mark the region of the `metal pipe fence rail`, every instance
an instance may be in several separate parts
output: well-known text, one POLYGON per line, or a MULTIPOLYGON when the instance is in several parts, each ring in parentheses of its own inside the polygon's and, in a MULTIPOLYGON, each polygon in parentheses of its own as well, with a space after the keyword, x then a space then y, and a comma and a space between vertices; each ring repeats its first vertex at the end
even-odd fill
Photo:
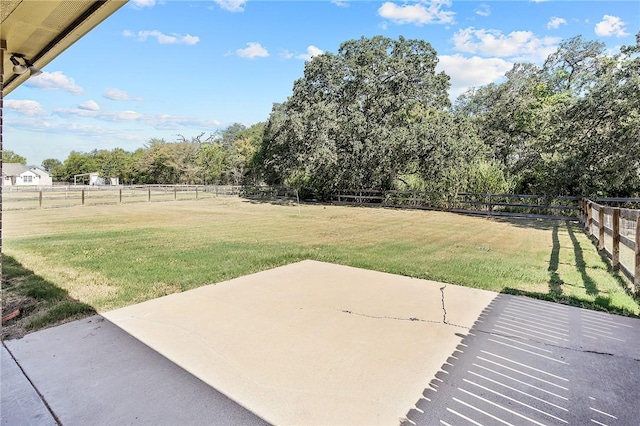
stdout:
MULTIPOLYGON (((581 199, 580 204, 580 220, 584 227, 586 233, 597 243, 598 249, 610 259, 614 270, 621 270, 634 284, 634 290, 636 294, 640 294, 640 210, 627 208, 606 206, 587 199, 581 199)), ((640 204, 640 199, 613 199, 617 202, 628 204, 640 204)), ((597 199, 598 202, 606 201, 609 199, 597 199)))
POLYGON ((74 185, 62 186, 56 185, 44 187, 4 187, 2 207, 3 211, 16 210, 54 208, 68 207, 84 205, 101 205, 149 202, 191 200, 224 196, 238 196, 242 190, 242 186, 194 185, 140 185, 118 186, 92 186, 74 185))

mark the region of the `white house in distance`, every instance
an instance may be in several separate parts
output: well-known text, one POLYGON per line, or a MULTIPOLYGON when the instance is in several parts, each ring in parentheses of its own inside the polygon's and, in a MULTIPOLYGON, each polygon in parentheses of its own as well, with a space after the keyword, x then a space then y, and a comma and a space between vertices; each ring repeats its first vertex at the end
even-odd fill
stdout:
POLYGON ((106 178, 100 177, 100 172, 95 172, 91 173, 86 173, 74 175, 74 185, 82 184, 80 185, 86 184, 86 180, 83 178, 89 178, 89 185, 94 186, 100 186, 111 185, 115 186, 119 185, 119 177, 110 177, 106 178))
POLYGON ((17 163, 4 163, 2 169, 2 186, 52 186, 52 178, 46 171, 36 166, 27 166, 17 163))

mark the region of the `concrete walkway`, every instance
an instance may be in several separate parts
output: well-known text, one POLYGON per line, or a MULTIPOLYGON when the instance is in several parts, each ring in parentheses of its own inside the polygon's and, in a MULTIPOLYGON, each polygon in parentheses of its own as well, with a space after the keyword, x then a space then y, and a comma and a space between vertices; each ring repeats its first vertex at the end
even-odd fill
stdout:
POLYGON ((25 373, 21 372, 3 345, 1 421, 3 425, 54 425, 58 423, 65 425, 129 425, 133 424, 154 425, 228 425, 232 424, 265 425, 264 421, 239 404, 228 398, 100 316, 85 319, 27 335, 21 339, 4 342, 25 373), (44 405, 45 400, 51 411, 44 405))
MULTIPOLYGON (((399 424, 424 388, 426 377, 432 377, 461 341, 458 331, 471 326, 496 293, 318 262, 306 261, 165 297, 25 336, 5 343, 56 416, 64 425, 99 424, 252 424, 264 422, 279 424, 399 424)), ((3 391, 3 423, 6 416, 3 391)))

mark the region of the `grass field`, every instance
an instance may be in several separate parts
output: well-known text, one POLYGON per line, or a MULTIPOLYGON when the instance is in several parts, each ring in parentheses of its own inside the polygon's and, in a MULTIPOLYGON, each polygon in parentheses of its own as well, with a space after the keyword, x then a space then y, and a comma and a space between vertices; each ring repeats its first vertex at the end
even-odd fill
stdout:
POLYGON ((4 284, 3 305, 27 300, 31 314, 15 322, 14 330, 5 334, 24 332, 97 311, 101 312, 305 259, 325 261, 497 291, 522 294, 629 315, 640 315, 639 303, 625 293, 623 278, 612 273, 578 225, 565 222, 479 218, 439 212, 310 205, 300 206, 253 202, 236 198, 220 198, 189 201, 103 206, 78 206, 74 208, 4 212, 4 284))

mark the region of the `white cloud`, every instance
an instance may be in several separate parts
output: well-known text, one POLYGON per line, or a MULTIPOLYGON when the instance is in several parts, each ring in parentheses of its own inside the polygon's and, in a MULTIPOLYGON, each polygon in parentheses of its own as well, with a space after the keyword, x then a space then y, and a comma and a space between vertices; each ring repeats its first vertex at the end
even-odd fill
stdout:
POLYGON ((72 117, 85 117, 96 118, 100 112, 91 110, 78 108, 57 108, 52 112, 57 116, 65 118, 72 117))
POLYGON ((156 4, 156 0, 132 0, 132 6, 136 9, 141 9, 145 7, 154 7, 156 4))
POLYGON ((349 5, 349 1, 351 0, 330 0, 332 1, 330 2, 339 7, 348 7, 349 5))
POLYGON ((268 57, 269 55, 268 51, 258 42, 249 42, 246 43, 248 47, 244 49, 237 49, 236 54, 241 57, 246 58, 253 59, 257 57, 268 57))
POLYGON ((182 35, 174 33, 170 34, 165 34, 158 30, 146 30, 135 33, 129 30, 124 30, 121 34, 125 37, 137 37, 137 40, 142 42, 147 40, 148 37, 156 38, 159 44, 178 44, 195 45, 200 41, 200 37, 189 35, 191 34, 182 35))
POLYGON ((475 11, 475 13, 478 15, 485 17, 489 16, 491 13, 490 8, 491 7, 487 4, 482 3, 475 11))
POLYGON ((119 89, 113 88, 108 88, 104 91, 103 96, 108 99, 118 101, 129 101, 131 100, 136 101, 140 101, 143 99, 138 97, 133 97, 127 92, 119 89))
POLYGON ((294 57, 294 54, 289 51, 290 50, 282 49, 279 54, 280 57, 284 59, 290 59, 294 57))
POLYGON ((98 104, 94 101, 90 100, 88 101, 78 105, 79 110, 80 109, 92 111, 96 111, 100 110, 100 108, 98 104))
POLYGON ((70 134, 82 136, 94 136, 113 135, 117 134, 117 131, 96 126, 84 125, 74 123, 60 122, 56 123, 45 120, 39 120, 30 119, 26 120, 12 120, 10 127, 13 128, 49 134, 70 134))
POLYGON ((76 84, 73 78, 68 77, 61 71, 55 71, 53 72, 44 72, 37 76, 28 79, 25 83, 27 86, 40 88, 46 90, 55 90, 57 89, 66 91, 73 94, 79 94, 83 93, 83 89, 76 84))
POLYGON ((140 121, 144 119, 144 115, 134 111, 108 111, 92 110, 80 108, 58 108, 54 110, 54 114, 64 118, 75 117, 83 117, 94 118, 105 121, 117 122, 128 121, 140 121))
POLYGON ((385 2, 378 10, 378 14, 382 17, 388 19, 397 24, 411 24, 420 25, 433 23, 437 24, 454 23, 455 12, 442 10, 442 8, 451 6, 451 0, 422 0, 411 3, 405 3, 401 5, 391 2, 385 2))
POLYGON ((475 87, 484 85, 494 82, 504 76, 504 74, 512 68, 513 63, 500 58, 483 58, 476 56, 469 58, 463 56, 459 54, 439 56, 439 62, 436 68, 438 72, 443 71, 451 77, 451 82, 450 95, 454 99, 471 87, 475 87))
POLYGON ((499 30, 493 30, 477 29, 471 27, 457 31, 454 35, 452 39, 455 49, 462 52, 498 57, 509 57, 516 61, 528 61, 537 62, 543 60, 550 54, 554 52, 558 43, 560 42, 560 38, 554 37, 539 37, 530 31, 514 31, 505 35, 499 30))
POLYGON ((59 117, 64 119, 83 118, 92 118, 98 120, 110 122, 135 122, 147 125, 159 130, 180 130, 188 128, 196 128, 202 130, 211 130, 219 128, 221 123, 216 120, 204 120, 195 118, 174 116, 169 114, 160 114, 150 115, 128 110, 124 111, 111 111, 93 110, 78 108, 58 108, 54 110, 54 114, 59 117))
POLYGON ((113 135, 117 134, 118 132, 114 130, 101 127, 97 126, 85 125, 73 123, 69 124, 60 126, 61 130, 66 130, 64 131, 70 132, 76 135, 90 136, 113 135))
POLYGON ((42 116, 47 115, 45 111, 42 107, 39 102, 31 100, 13 100, 9 99, 4 101, 4 106, 8 109, 16 112, 22 115, 33 117, 38 116, 42 116))
POLYGON ((567 21, 563 18, 553 16, 547 24, 547 29, 557 29, 562 25, 567 25, 567 21))
POLYGON ((158 130, 179 130, 187 128, 196 128, 200 130, 211 130, 218 129, 222 123, 216 120, 203 120, 185 117, 174 116, 167 114, 159 114, 145 117, 144 121, 158 130))
POLYGON ((296 58, 301 59, 306 61, 310 61, 315 56, 322 55, 323 51, 315 46, 311 45, 310 44, 307 48, 307 53, 297 55, 296 58))
POLYGON ((246 4, 246 0, 213 0, 223 9, 232 12, 243 12, 246 4))
POLYGON ((605 37, 612 36, 621 37, 629 35, 626 31, 626 23, 622 21, 619 17, 608 15, 604 15, 603 20, 595 25, 595 33, 599 36, 605 37))

